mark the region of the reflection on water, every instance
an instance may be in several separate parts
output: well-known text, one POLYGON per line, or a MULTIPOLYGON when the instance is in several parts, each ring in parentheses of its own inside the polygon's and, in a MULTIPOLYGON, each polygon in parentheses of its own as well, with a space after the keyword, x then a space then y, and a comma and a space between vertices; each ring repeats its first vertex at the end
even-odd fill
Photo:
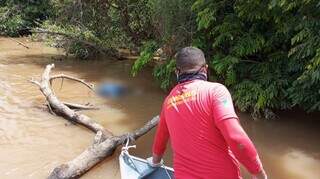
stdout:
MULTIPOLYGON (((129 76, 131 62, 125 61, 110 61, 106 60, 92 61, 56 60, 59 53, 56 49, 45 47, 38 43, 27 43, 30 49, 19 46, 14 42, 4 38, 0 38, 0 160, 0 178, 45 178, 54 167, 73 158, 83 151, 92 141, 93 135, 90 131, 78 126, 72 125, 63 119, 49 114, 42 106, 44 102, 43 96, 38 89, 27 81, 32 77, 37 78, 42 72, 45 65, 49 63, 56 63, 55 73, 62 73, 75 76, 97 84, 103 81, 114 81, 122 83, 141 92, 116 100, 108 100, 99 98, 79 84, 71 82, 64 82, 62 88, 59 80, 54 83, 55 92, 64 101, 83 103, 89 102, 99 107, 101 110, 93 110, 84 112, 107 128, 112 130, 116 134, 121 134, 135 129, 159 112, 162 101, 165 95, 153 82, 150 71, 143 72, 137 79, 129 76)), ((305 121, 311 116, 301 115, 294 115, 284 113, 281 121, 251 121, 248 114, 240 114, 241 122, 256 145, 260 153, 266 169, 269 174, 270 178, 283 179, 298 179, 302 178, 315 179, 320 177, 320 131, 320 123, 315 121, 305 121)), ((120 178, 117 158, 120 151, 116 151, 114 157, 107 159, 85 175, 83 178, 120 178)), ((154 130, 137 141, 137 149, 132 152, 141 157, 148 157, 150 153, 154 130)), ((171 153, 169 149, 164 160, 171 166, 171 153)), ((244 172, 245 179, 250 177, 244 172)))

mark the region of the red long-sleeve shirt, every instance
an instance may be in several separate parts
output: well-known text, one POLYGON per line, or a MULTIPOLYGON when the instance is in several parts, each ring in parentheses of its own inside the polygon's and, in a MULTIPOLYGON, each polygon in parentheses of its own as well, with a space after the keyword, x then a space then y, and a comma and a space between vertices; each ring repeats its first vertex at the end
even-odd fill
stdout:
POLYGON ((235 113, 231 97, 227 89, 223 85, 200 80, 193 80, 178 85, 173 89, 164 102, 153 146, 153 154, 162 156, 165 150, 168 139, 170 138, 174 156, 175 179, 232 179, 241 178, 237 159, 246 167, 250 173, 255 174, 260 173, 262 166, 259 158, 254 146, 242 128, 235 113))

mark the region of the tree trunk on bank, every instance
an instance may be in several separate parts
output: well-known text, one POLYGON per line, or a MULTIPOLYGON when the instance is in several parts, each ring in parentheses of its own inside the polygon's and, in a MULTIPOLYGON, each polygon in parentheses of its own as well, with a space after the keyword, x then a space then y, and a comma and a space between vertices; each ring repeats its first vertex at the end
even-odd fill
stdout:
POLYGON ((32 80, 30 81, 38 86, 43 94, 47 100, 49 109, 56 114, 63 117, 68 120, 82 125, 96 133, 93 144, 78 156, 72 160, 55 168, 50 174, 48 178, 53 179, 61 179, 78 178, 98 163, 105 159, 106 157, 111 156, 117 147, 125 142, 129 138, 135 140, 149 131, 156 126, 160 118, 157 116, 153 118, 149 121, 142 127, 138 129, 133 132, 118 136, 113 135, 112 132, 106 129, 101 125, 93 120, 89 117, 83 114, 81 114, 71 109, 64 103, 59 100, 55 95, 52 90, 50 85, 52 80, 58 78, 63 78, 79 82, 85 85, 91 89, 92 85, 88 84, 82 80, 71 77, 64 75, 58 75, 50 77, 50 73, 52 68, 54 68, 54 64, 49 64, 51 65, 47 65, 43 73, 40 81, 32 80))

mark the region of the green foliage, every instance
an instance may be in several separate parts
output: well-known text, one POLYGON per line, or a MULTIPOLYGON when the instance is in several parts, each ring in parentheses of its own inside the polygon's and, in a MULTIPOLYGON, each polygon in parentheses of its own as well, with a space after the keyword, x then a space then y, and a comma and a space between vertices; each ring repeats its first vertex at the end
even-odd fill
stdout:
POLYGON ((131 68, 133 77, 148 63, 156 64, 153 75, 160 83, 161 88, 169 88, 172 84, 174 65, 174 55, 177 50, 186 46, 195 46, 201 48, 206 54, 209 66, 216 80, 222 82, 232 91, 236 106, 243 111, 252 111, 256 114, 262 114, 273 109, 289 109, 295 107, 303 108, 307 111, 320 111, 320 4, 318 0, 203 0, 109 0, 99 1, 45 0, 41 1, 4 0, 0 2, 0 34, 18 35, 19 30, 32 27, 38 27, 64 35, 47 35, 48 42, 56 46, 64 48, 66 52, 82 58, 86 58, 101 52, 101 49, 109 49, 128 48, 140 51, 140 56, 131 68), (159 60, 154 63, 153 58, 157 53, 159 60))
POLYGON ((59 47, 60 48, 64 48, 67 54, 73 54, 77 57, 81 59, 85 59, 98 53, 100 53, 100 48, 108 46, 110 49, 111 46, 101 39, 92 31, 88 29, 78 27, 70 24, 66 25, 60 25, 53 23, 50 21, 46 21, 41 25, 41 29, 44 29, 49 32, 53 32, 55 34, 46 36, 46 42, 51 46, 59 47), (61 34, 63 35, 56 35, 61 34))
MULTIPOLYGON (((152 62, 152 57, 154 57, 156 49, 152 47, 157 47, 161 52, 160 56, 160 60, 156 61, 153 75, 159 82, 162 89, 167 89, 171 86, 172 82, 172 73, 174 70, 174 62, 173 57, 178 49, 185 46, 190 46, 193 42, 193 36, 195 35, 197 26, 196 25, 196 15, 191 11, 191 7, 195 0, 174 0, 176 1, 168 0, 148 0, 148 7, 150 12, 153 29, 153 34, 154 34, 152 42, 149 46, 144 45, 141 50, 140 56, 135 63, 132 70, 134 76, 145 64, 152 62)), ((201 42, 199 40, 199 45, 201 42)))
POLYGON ((157 43, 154 41, 147 41, 143 46, 141 50, 139 58, 137 59, 132 67, 132 71, 131 72, 133 76, 136 76, 139 71, 149 62, 151 61, 154 56, 155 53, 157 49, 157 43))
POLYGON ((167 87, 170 87, 172 83, 172 75, 174 71, 175 67, 175 60, 171 59, 166 62, 166 63, 159 65, 154 68, 153 76, 157 79, 160 84, 160 87, 165 90, 169 88, 167 87))
MULTIPOLYGON (((197 27, 196 31, 188 30, 193 33, 191 37, 192 45, 203 49, 208 57, 209 68, 214 72, 214 77, 229 87, 233 94, 237 107, 243 111, 251 111, 260 117, 263 112, 265 116, 270 116, 270 109, 289 109, 293 107, 299 107, 309 111, 320 110, 320 69, 319 65, 320 29, 320 4, 315 0, 270 0, 266 1, 246 0, 216 0, 208 1, 204 0, 184 1, 189 9, 196 13, 196 19, 191 13, 187 16, 182 13, 182 17, 192 17, 190 18, 179 18, 185 22, 177 21, 173 23, 172 18, 179 17, 174 9, 179 9, 175 3, 183 3, 177 0, 170 5, 165 1, 156 3, 160 10, 156 11, 158 16, 159 12, 164 12, 166 21, 163 25, 166 29, 160 38, 155 38, 157 43, 161 46, 165 40, 175 35, 181 24, 193 24, 197 21, 197 27)), ((161 88, 169 87, 172 78, 173 66, 170 60, 165 63, 155 67, 154 76, 162 82, 161 88)), ((144 65, 150 61, 150 58, 154 51, 146 54, 142 53, 135 67, 144 65)), ((190 44, 186 43, 177 43, 172 45, 175 50, 190 44)), ((172 55, 166 58, 171 59, 172 55)))
POLYGON ((280 0, 259 1, 253 0, 246 1, 224 0, 215 0, 211 1, 197 0, 192 7, 197 14, 198 30, 203 34, 211 34, 201 41, 206 45, 207 53, 210 54, 210 66, 216 73, 219 80, 224 82, 233 92, 236 105, 243 111, 251 110, 259 113, 267 109, 287 109, 297 106, 310 111, 320 110, 320 70, 319 66, 320 28, 320 17, 319 2, 315 0, 292 0, 294 1, 280 0))
POLYGON ((3 35, 17 36, 18 34, 18 29, 23 29, 25 23, 21 16, 22 15, 17 14, 13 15, 11 15, 11 18, 9 18, 5 17, 5 15, 8 11, 7 7, 4 7, 0 8, 0 16, 2 16, 2 18, 0 18, 0 34, 3 35))
POLYGON ((97 46, 101 49, 109 49, 113 51, 118 48, 136 48, 141 46, 143 41, 148 41, 154 33, 152 24, 151 23, 151 18, 149 4, 148 0, 121 0, 91 1, 63 1, 51 0, 55 10, 55 16, 49 19, 47 23, 41 27, 45 29, 56 29, 56 32, 63 32, 77 38, 68 38, 58 39, 60 45, 69 53, 82 58, 87 58, 101 52, 91 46, 86 45, 83 41, 87 41, 97 46))
POLYGON ((52 13, 51 4, 50 0, 35 1, 17 0, 2 0, 0 4, 0 35, 17 36, 24 33, 22 31, 28 30, 36 26, 41 22, 49 17, 52 13))
POLYGON ((196 29, 195 15, 190 9, 194 1, 192 0, 173 0, 175 1, 169 0, 149 0, 150 7, 150 11, 152 16, 152 19, 155 29, 156 36, 155 37, 158 43, 160 44, 174 37, 175 41, 173 45, 180 47, 186 45, 190 45, 192 41, 192 37, 196 29))

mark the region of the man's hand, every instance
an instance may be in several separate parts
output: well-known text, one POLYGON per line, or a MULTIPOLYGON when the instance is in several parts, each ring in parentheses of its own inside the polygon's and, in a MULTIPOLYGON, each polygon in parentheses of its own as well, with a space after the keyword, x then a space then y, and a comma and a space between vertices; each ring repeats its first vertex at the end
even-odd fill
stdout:
POLYGON ((154 155, 152 156, 154 157, 151 157, 147 158, 147 160, 148 164, 152 167, 160 167, 163 163, 162 157, 154 155))
POLYGON ((261 171, 261 172, 257 174, 252 176, 252 179, 267 179, 268 178, 264 170, 261 171))

